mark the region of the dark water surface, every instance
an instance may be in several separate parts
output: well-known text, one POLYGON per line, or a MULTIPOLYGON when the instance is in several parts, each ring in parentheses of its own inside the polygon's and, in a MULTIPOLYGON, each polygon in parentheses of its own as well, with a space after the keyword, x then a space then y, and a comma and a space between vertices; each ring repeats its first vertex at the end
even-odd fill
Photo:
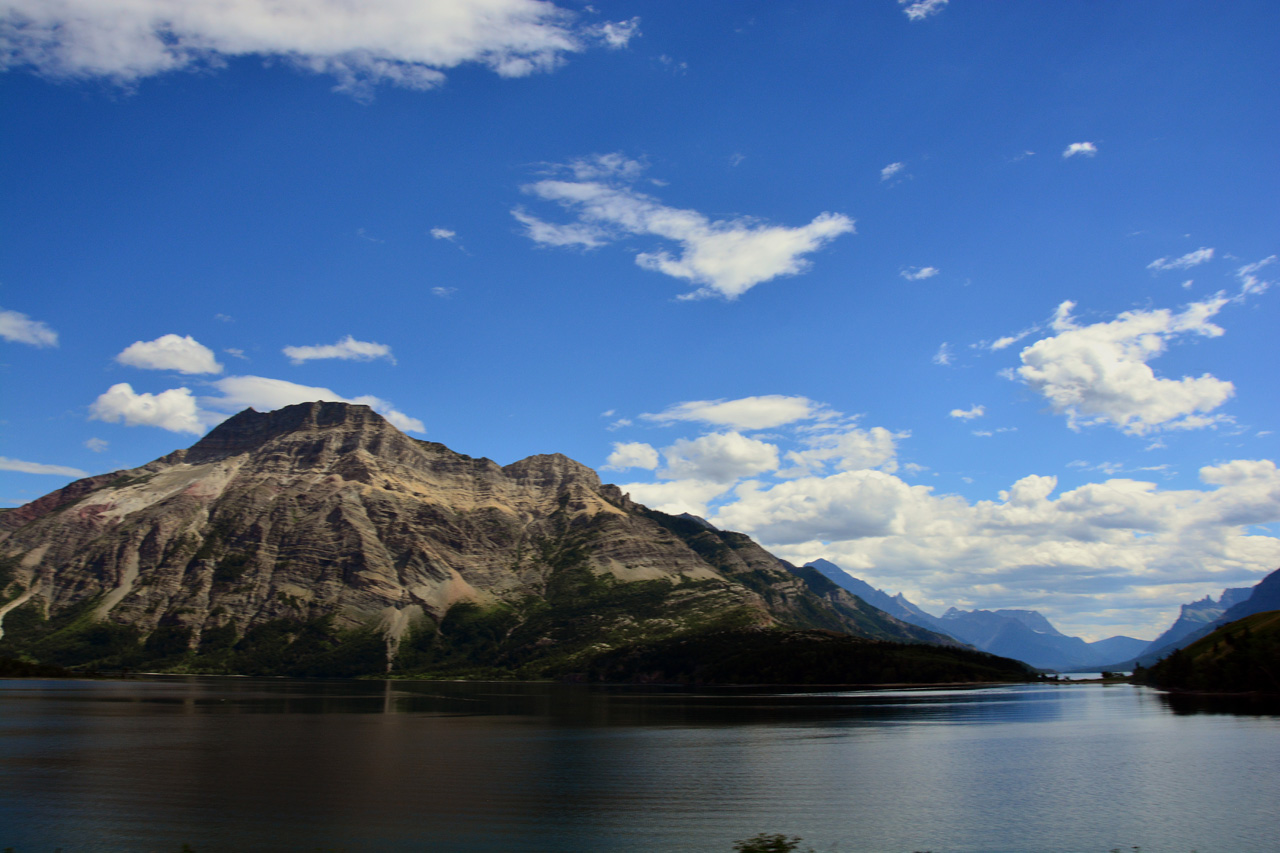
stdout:
POLYGON ((983 689, 805 693, 732 689, 702 691, 492 683, 329 682, 265 679, 160 678, 123 681, 0 681, 0 845, 24 853, 43 851, 173 851, 188 843, 199 853, 260 850, 413 851, 721 851, 731 853, 733 841, 766 831, 800 835, 819 852, 1106 851, 1140 846, 1145 853, 1280 851, 1280 718, 1270 708, 1174 703, 1156 692, 1126 685, 1031 685, 983 689))

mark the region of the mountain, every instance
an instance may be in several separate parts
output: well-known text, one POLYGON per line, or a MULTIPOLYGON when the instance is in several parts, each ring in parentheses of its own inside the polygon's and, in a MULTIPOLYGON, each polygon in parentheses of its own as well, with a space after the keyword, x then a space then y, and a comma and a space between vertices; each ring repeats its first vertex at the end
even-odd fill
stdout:
POLYGON ((1249 614, 1221 625, 1204 637, 1173 653, 1148 669, 1135 669, 1135 679, 1165 689, 1210 692, 1260 692, 1280 694, 1280 672, 1275 665, 1280 658, 1280 610, 1273 609, 1249 614))
POLYGON ((1081 669, 1110 663, 1135 653, 1148 645, 1145 641, 1127 637, 1114 637, 1092 643, 1062 634, 1039 612, 1031 610, 963 611, 952 607, 941 617, 931 616, 901 595, 892 596, 851 575, 830 561, 819 559, 806 564, 834 582, 876 607, 906 622, 945 634, 983 651, 1021 661, 1042 669, 1062 670, 1081 669))
POLYGON ((406 436, 366 406, 311 402, 263 414, 249 409, 225 421, 193 446, 134 469, 83 479, 0 517, 0 653, 64 665, 303 675, 386 672, 539 677, 575 671, 594 655, 634 643, 700 631, 761 628, 819 629, 883 641, 953 642, 881 612, 815 572, 780 561, 744 535, 646 509, 579 463, 558 454, 535 456, 504 466, 406 436))
POLYGON ((1246 600, 1253 590, 1246 588, 1225 589, 1217 601, 1208 596, 1201 600, 1182 605, 1179 616, 1173 625, 1151 643, 1147 649, 1152 651, 1176 644, 1194 632, 1198 631, 1214 623, 1233 605, 1246 600))
POLYGON ((1180 649, 1188 647, 1225 625, 1254 614, 1280 609, 1280 568, 1268 575, 1254 587, 1225 589, 1216 602, 1210 597, 1182 606, 1180 616, 1173 626, 1138 654, 1111 667, 1117 669, 1128 669, 1137 666, 1149 667, 1180 649))

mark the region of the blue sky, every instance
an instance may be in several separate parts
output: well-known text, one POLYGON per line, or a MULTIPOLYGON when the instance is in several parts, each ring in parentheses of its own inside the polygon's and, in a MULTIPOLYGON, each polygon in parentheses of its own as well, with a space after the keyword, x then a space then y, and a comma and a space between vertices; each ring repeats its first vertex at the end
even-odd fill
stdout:
POLYGON ((0 4, 3 196, 0 265, 0 502, 15 507, 85 474, 134 467, 191 442, 231 412, 322 398, 369 402, 411 434, 505 464, 534 453, 565 452, 655 508, 699 513, 798 563, 822 556, 926 607, 1038 608, 1071 634, 1155 636, 1185 601, 1255 582, 1280 564, 1276 341, 1280 238, 1276 48, 1280 9, 1271 3, 744 2, 376 2, 238 3, 3 0, 0 4))

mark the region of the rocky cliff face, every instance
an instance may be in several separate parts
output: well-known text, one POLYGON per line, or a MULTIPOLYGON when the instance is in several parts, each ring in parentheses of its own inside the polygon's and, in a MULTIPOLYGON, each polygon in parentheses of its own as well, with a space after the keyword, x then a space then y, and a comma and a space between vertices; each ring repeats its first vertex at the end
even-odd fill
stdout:
POLYGON ((534 456, 504 467, 404 435, 366 406, 313 402, 263 414, 248 409, 224 422, 196 444, 136 469, 81 480, 23 507, 0 514, 0 615, 7 645, 48 642, 53 633, 90 623, 126 626, 148 643, 161 633, 190 650, 204 649, 210 636, 243 637, 264 625, 322 619, 342 630, 374 630, 387 638, 392 656, 408 629, 440 633, 461 604, 475 612, 507 612, 503 642, 540 618, 542 635, 523 638, 534 646, 613 645, 631 639, 670 635, 706 624, 815 627, 880 638, 935 641, 940 638, 887 616, 833 585, 802 578, 747 538, 640 507, 589 469, 561 455, 534 456), (577 603, 643 589, 660 605, 636 614, 624 607, 574 614, 574 630, 546 615, 577 603))

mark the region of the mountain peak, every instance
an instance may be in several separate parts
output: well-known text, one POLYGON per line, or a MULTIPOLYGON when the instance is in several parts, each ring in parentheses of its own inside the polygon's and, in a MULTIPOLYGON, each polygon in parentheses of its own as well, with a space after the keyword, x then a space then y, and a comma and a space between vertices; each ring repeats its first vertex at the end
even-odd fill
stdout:
POLYGON ((355 430, 396 430, 392 425, 366 405, 340 402, 317 401, 286 406, 273 411, 261 412, 248 408, 222 422, 186 452, 185 461, 195 463, 210 461, 254 450, 273 439, 290 433, 345 428, 355 430))

